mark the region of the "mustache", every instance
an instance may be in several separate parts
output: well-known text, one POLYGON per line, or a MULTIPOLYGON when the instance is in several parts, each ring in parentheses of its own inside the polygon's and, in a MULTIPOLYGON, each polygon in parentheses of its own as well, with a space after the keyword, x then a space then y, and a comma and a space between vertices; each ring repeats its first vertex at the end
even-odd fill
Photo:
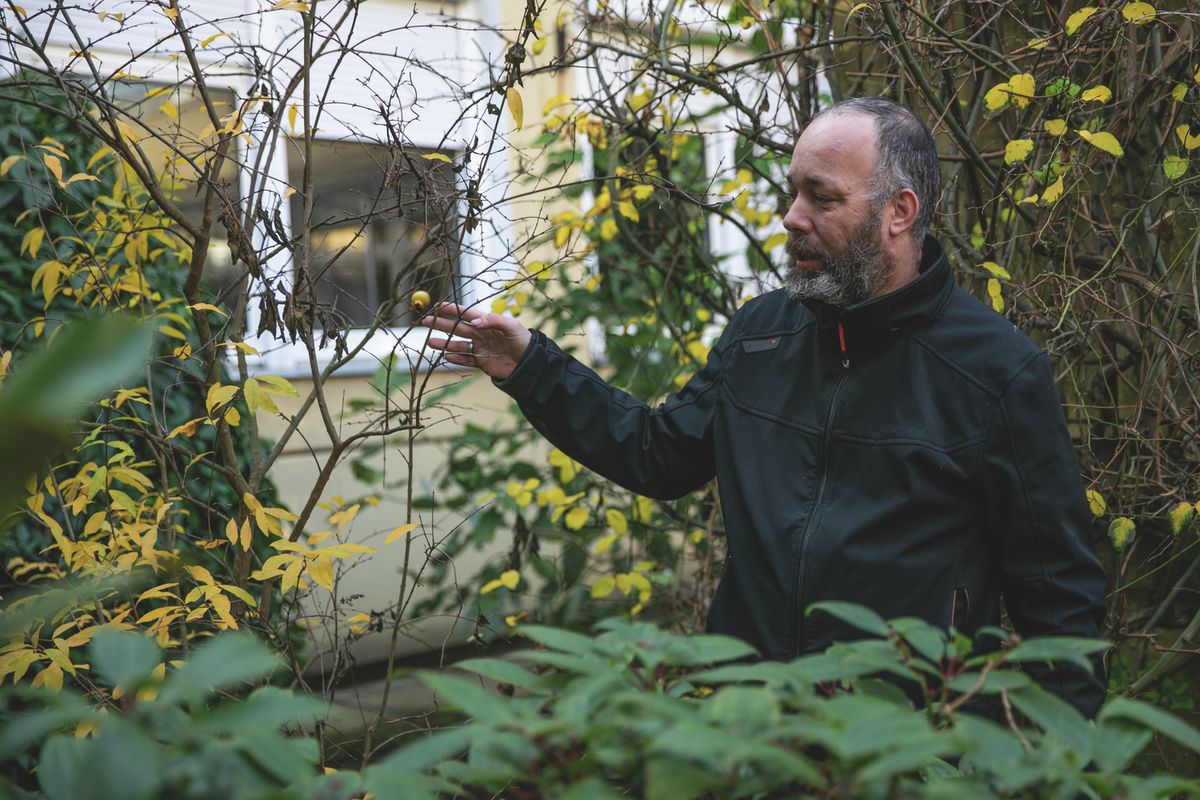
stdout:
POLYGON ((811 244, 799 239, 789 239, 786 246, 786 251, 792 260, 827 260, 828 254, 824 249, 811 244))

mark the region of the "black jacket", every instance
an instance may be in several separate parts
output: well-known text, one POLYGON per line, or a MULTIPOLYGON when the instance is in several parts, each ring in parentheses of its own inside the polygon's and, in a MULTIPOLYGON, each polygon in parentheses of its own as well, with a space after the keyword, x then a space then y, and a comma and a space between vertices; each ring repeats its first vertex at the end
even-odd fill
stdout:
MULTIPOLYGON (((728 558, 709 616, 709 630, 746 639, 768 658, 786 660, 853 636, 828 615, 803 615, 811 602, 834 599, 862 603, 888 618, 910 615, 968 633, 998 622, 1000 596, 1020 634, 1095 636, 1103 616, 1106 581, 1091 544, 1090 519, 1075 457, 1046 356, 1011 323, 956 287, 940 244, 928 237, 918 278, 891 294, 844 309, 796 303, 781 289, 754 299, 737 312, 712 350, 706 365, 678 392, 654 409, 613 388, 538 332, 511 377, 496 384, 515 398, 534 427, 574 459, 632 491, 655 498, 677 498, 717 478, 728 541, 728 558)), ((1092 717, 1104 698, 1102 679, 1065 666, 1036 675, 1046 687, 1092 717)))

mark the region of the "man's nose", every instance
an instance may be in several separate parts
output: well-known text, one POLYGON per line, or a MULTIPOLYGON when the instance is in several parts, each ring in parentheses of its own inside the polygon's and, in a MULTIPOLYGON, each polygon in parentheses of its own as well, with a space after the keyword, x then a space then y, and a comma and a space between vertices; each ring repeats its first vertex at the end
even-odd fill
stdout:
POLYGON ((784 216, 782 222, 786 230, 803 234, 809 234, 812 230, 811 216, 805 207, 803 199, 798 197, 792 202, 784 216))

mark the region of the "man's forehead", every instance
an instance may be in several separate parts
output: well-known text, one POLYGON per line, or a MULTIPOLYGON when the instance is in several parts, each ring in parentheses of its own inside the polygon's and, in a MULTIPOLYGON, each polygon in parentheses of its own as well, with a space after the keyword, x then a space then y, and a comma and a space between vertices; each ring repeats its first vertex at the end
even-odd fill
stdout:
POLYGON ((877 159, 874 120, 862 114, 834 113, 819 118, 805 130, 797 140, 787 174, 789 183, 848 187, 870 177, 877 159))

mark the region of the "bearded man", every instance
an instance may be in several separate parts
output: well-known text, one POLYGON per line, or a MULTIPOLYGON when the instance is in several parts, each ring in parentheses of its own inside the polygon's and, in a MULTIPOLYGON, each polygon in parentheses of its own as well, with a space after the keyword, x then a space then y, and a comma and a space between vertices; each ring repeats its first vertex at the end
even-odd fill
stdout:
MULTIPOLYGON (((1090 515, 1047 357, 1013 325, 957 287, 940 244, 928 233, 941 187, 937 153, 930 132, 910 111, 885 99, 868 97, 841 102, 819 114, 797 139, 787 176, 792 202, 784 218, 791 261, 785 287, 745 303, 726 327, 704 367, 681 390, 653 409, 609 385, 546 338, 510 318, 446 304, 424 324, 462 338, 430 340, 452 364, 479 367, 512 396, 537 430, 574 459, 637 494, 673 500, 717 478, 729 552, 708 620, 708 630, 745 639, 769 659, 786 660, 856 636, 830 615, 804 613, 813 601, 840 600, 863 604, 886 617, 911 616, 968 634, 999 622, 1001 597, 1019 635, 1095 636, 1103 616, 1106 581, 1090 540, 1090 515)), ((1066 665, 1033 669, 1035 679, 1088 716, 1095 716, 1106 691, 1099 675, 1066 665)))

